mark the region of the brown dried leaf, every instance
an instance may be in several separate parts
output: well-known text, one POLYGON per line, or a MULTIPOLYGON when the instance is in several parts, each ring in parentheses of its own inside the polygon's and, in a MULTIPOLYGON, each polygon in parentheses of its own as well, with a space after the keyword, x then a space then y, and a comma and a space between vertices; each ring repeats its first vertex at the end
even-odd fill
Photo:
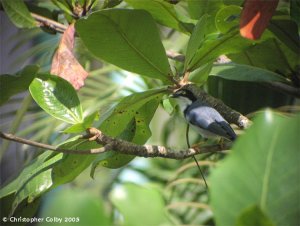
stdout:
POLYGON ((84 81, 88 75, 88 74, 84 69, 79 63, 73 54, 74 43, 75 35, 75 31, 74 24, 71 24, 66 30, 61 38, 59 46, 52 60, 51 74, 57 75, 63 78, 71 83, 76 90, 78 90, 84 85, 84 81))

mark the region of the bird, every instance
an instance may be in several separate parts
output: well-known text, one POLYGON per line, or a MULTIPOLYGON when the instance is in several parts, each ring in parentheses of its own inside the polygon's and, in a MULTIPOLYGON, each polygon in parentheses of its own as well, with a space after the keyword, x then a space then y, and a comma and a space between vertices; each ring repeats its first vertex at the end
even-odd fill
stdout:
POLYGON ((187 89, 181 88, 176 91, 170 95, 171 98, 175 98, 180 107, 185 119, 202 137, 206 139, 211 138, 224 138, 231 141, 235 140, 237 136, 232 128, 229 124, 216 109, 215 109, 196 97, 193 92, 187 89))

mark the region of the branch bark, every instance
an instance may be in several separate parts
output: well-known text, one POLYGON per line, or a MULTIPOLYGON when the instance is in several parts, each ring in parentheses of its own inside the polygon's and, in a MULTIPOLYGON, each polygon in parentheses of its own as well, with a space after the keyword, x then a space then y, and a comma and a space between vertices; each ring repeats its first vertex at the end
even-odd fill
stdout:
POLYGON ((232 109, 225 104, 219 99, 215 98, 211 96, 194 84, 188 84, 182 87, 189 90, 196 95, 196 97, 209 105, 214 108, 230 123, 236 124, 238 126, 243 129, 248 128, 252 123, 249 119, 240 113, 232 109))
POLYGON ((38 22, 38 26, 43 26, 48 27, 60 33, 63 33, 67 28, 68 27, 58 22, 53 20, 37 14, 33 13, 31 13, 31 16, 38 22))
POLYGON ((110 137, 106 135, 99 130, 95 128, 91 128, 87 130, 87 135, 81 137, 87 139, 96 141, 98 143, 104 146, 96 149, 80 150, 74 150, 62 149, 58 147, 29 140, 15 136, 11 134, 0 132, 0 136, 1 138, 28 145, 31 146, 53 151, 68 154, 90 155, 103 153, 109 151, 115 151, 122 154, 131 155, 148 158, 149 157, 153 158, 158 157, 172 159, 183 159, 188 158, 194 155, 206 153, 211 152, 217 152, 230 149, 230 145, 229 143, 221 145, 217 144, 191 148, 183 150, 174 150, 164 146, 150 145, 138 145, 134 143, 123 140, 110 137))

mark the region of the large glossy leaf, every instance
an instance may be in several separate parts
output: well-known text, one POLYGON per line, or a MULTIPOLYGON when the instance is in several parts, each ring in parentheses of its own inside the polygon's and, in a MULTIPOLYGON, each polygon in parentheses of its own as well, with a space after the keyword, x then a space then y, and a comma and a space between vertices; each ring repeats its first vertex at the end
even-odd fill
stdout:
POLYGON ((232 63, 227 63, 229 64, 224 64, 214 65, 210 73, 210 76, 217 76, 226 79, 238 81, 259 82, 282 82, 286 83, 287 82, 286 78, 278 74, 271 71, 260 68, 247 65, 238 64, 232 63))
POLYGON ((59 77, 48 74, 39 74, 32 82, 29 88, 31 94, 34 99, 41 108, 49 114, 56 118, 72 124, 80 123, 83 121, 82 110, 77 94, 72 85, 65 80, 59 77))
POLYGON ((39 69, 39 67, 35 65, 29 65, 15 75, 9 75, 5 74, 0 76, 0 87, 1 91, 0 100, 0 105, 4 104, 10 97, 14 95, 23 91, 27 90, 30 84, 35 77, 39 69))
POLYGON ((124 218, 124 225, 136 226, 145 225, 169 225, 170 223, 165 213, 165 207, 164 200, 160 193, 156 189, 148 187, 144 187, 133 184, 125 184, 120 187, 115 188, 110 195, 110 198, 112 202, 118 209, 124 218))
MULTIPOLYGON (((51 152, 46 152, 39 156, 25 168, 18 177, 4 188, 0 190, 0 198, 6 197, 9 195, 14 194, 14 199, 12 207, 12 212, 16 209, 20 203, 26 200, 26 202, 31 203, 46 192, 62 184, 72 181, 85 169, 89 166, 96 157, 96 155, 75 155, 58 153, 60 154, 54 154, 51 152)), ((85 139, 78 139, 78 137, 74 137, 62 144, 60 148, 75 150, 85 150, 100 147, 100 145, 95 142, 90 142, 85 139)))
POLYGON ((29 28, 36 27, 36 23, 35 21, 30 14, 23 0, 2 0, 1 2, 4 9, 7 14, 12 22, 18 27, 21 28, 29 28))
POLYGON ((45 153, 44 153, 39 156, 23 169, 23 170, 17 178, 2 188, 1 187, 0 193, 0 197, 1 199, 16 192, 18 190, 18 186, 21 180, 27 175, 33 174, 34 170, 40 166, 51 154, 51 152, 47 152, 45 153))
MULTIPOLYGON (((151 135, 151 132, 149 128, 149 124, 157 108, 160 101, 166 90, 164 89, 151 90, 141 93, 136 93, 126 97, 117 105, 108 117, 107 116, 101 125, 100 129, 107 134, 122 139, 133 142, 137 144, 144 144, 148 140, 151 135)), ((115 153, 115 154, 106 159, 102 160, 98 163, 94 163, 110 168, 118 168, 124 166, 134 158, 134 156, 127 155, 115 153)))
POLYGON ((299 29, 300 25, 300 17, 299 13, 300 9, 300 2, 296 0, 294 0, 290 2, 290 14, 292 19, 297 23, 299 29))
POLYGON ((219 56, 223 54, 226 54, 240 52, 252 45, 256 43, 240 37, 239 32, 236 30, 232 30, 232 31, 223 35, 220 35, 217 39, 211 40, 206 41, 202 46, 200 49, 198 49, 194 57, 190 63, 189 62, 189 66, 187 69, 188 71, 192 71, 204 64, 210 61, 215 59, 219 56))
POLYGON ((185 65, 185 67, 189 66, 189 64, 191 60, 194 56, 198 49, 200 48, 204 41, 205 37, 208 33, 208 15, 203 15, 199 20, 195 27, 189 40, 186 52, 185 65))
POLYGON ((246 64, 279 73, 286 76, 291 73, 291 69, 295 68, 299 61, 299 57, 298 55, 276 39, 270 39, 251 47, 244 51, 236 54, 229 54, 228 57, 233 61, 240 64, 246 64))
POLYGON ((153 1, 141 0, 138 1, 134 0, 125 0, 127 3, 136 9, 143 9, 149 12, 153 17, 153 18, 161 24, 175 29, 186 33, 191 33, 191 32, 193 28, 193 24, 182 21, 178 15, 173 5, 165 1, 161 0, 151 0, 153 1))
POLYGON ((217 13, 219 9, 223 7, 223 1, 221 0, 216 0, 212 1, 210 0, 202 0, 198 1, 192 0, 187 0, 188 4, 188 9, 191 17, 195 19, 200 19, 204 14, 208 14, 213 16, 217 13))
POLYGON ((135 116, 139 114, 138 109, 139 109, 148 102, 154 99, 160 100, 162 96, 167 92, 167 88, 161 88, 159 89, 155 89, 133 94, 123 98, 120 102, 109 111, 100 116, 100 121, 102 122, 100 128, 104 133, 110 136, 115 137, 119 135, 120 133, 124 131, 128 124, 135 116))
POLYGON ((161 79, 165 82, 170 83, 171 70, 162 44, 160 40, 157 28, 150 14, 143 10, 112 9, 95 12, 86 19, 81 19, 76 22, 76 30, 89 51, 99 58, 116 65, 126 70, 130 71, 153 78, 161 79))
POLYGON ((299 204, 300 190, 300 186, 299 175, 300 167, 299 163, 300 159, 299 146, 300 148, 299 133, 299 129, 300 115, 292 117, 285 117, 267 110, 256 118, 252 127, 246 131, 246 133, 239 138, 233 148, 232 153, 212 172, 211 179, 211 203, 217 225, 234 225, 237 220, 245 213, 247 209, 256 205, 264 214, 269 219, 276 225, 298 225, 300 208, 299 204))
POLYGON ((248 226, 252 225, 259 226, 274 226, 273 222, 268 218, 258 206, 255 205, 248 208, 244 211, 241 214, 238 218, 236 222, 235 226, 248 226))
POLYGON ((55 155, 49 158, 49 153, 46 153, 38 157, 38 161, 31 164, 26 168, 25 168, 17 179, 18 183, 16 188, 15 197, 14 201, 12 205, 12 213, 16 209, 21 202, 26 199, 28 203, 32 202, 42 194, 52 187, 54 185, 52 179, 52 167, 62 158, 62 154, 55 155))
POLYGON ((297 24, 293 21, 289 19, 285 18, 285 19, 274 17, 270 22, 268 29, 281 41, 293 51, 299 54, 300 48, 300 41, 298 33, 298 29, 297 24))
POLYGON ((55 190, 47 194, 45 198, 42 206, 41 211, 39 216, 44 219, 48 218, 53 220, 62 219, 62 222, 52 222, 44 220, 39 226, 51 226, 59 224, 62 225, 87 225, 93 226, 100 225, 112 225, 111 219, 109 215, 105 212, 104 204, 99 197, 84 190, 65 188, 55 190), (58 208, 58 205, 62 205, 68 208, 58 208))
POLYGON ((190 73, 189 77, 190 81, 195 83, 202 84, 206 83, 207 80, 213 66, 213 61, 212 61, 205 64, 195 70, 191 73, 190 73))
MULTIPOLYGON (((88 167, 97 156, 95 155, 84 155, 68 154, 64 154, 62 159, 58 164, 53 167, 52 174, 52 179, 56 185, 64 184, 73 180, 84 170, 88 167)), ((97 148, 102 147, 97 142, 93 141, 92 142, 85 139, 78 139, 75 137, 69 141, 65 142, 64 144, 60 145, 60 148, 74 150, 85 150, 97 148)))
POLYGON ((238 27, 240 18, 241 8, 241 7, 235 5, 232 5, 224 7, 218 11, 215 17, 215 21, 217 29, 222 33, 226 33, 227 32, 234 27, 238 27))

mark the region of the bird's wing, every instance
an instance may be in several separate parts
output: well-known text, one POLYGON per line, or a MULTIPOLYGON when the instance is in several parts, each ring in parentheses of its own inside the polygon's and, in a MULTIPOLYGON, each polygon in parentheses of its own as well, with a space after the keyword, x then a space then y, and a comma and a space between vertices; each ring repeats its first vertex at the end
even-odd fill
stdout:
POLYGON ((228 139, 233 140, 237 137, 235 133, 231 127, 221 115, 214 109, 210 107, 206 106, 197 106, 199 107, 192 108, 188 116, 186 114, 186 120, 187 118, 188 122, 197 127, 197 126, 201 128, 219 136, 224 137, 228 139))

